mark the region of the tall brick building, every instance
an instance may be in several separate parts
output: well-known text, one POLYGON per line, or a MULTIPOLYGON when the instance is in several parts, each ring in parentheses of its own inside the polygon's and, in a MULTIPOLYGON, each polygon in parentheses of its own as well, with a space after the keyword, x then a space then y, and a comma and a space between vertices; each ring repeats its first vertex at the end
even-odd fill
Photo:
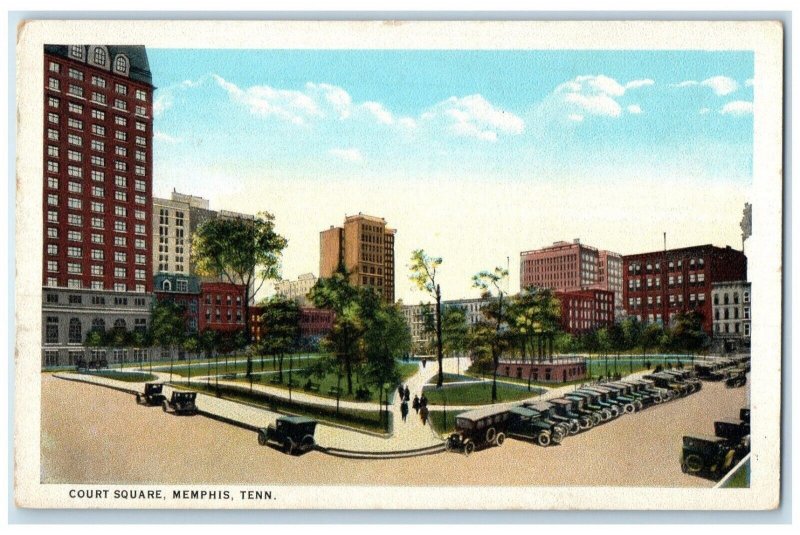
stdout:
MULTIPOLYGON (((152 234, 152 102, 154 89, 146 51, 142 46, 64 45, 45 45, 44 50, 44 106, 43 287, 43 365, 70 365, 81 355, 83 343, 90 329, 103 330, 109 328, 146 329, 149 321, 152 286, 151 248, 152 234)), ((122 353, 113 358, 126 358, 122 353)))
POLYGON ((695 310, 703 315, 703 329, 708 335, 712 335, 713 322, 711 301, 712 297, 712 285, 719 282, 747 280, 747 259, 743 252, 728 247, 721 248, 710 245, 706 245, 623 256, 624 287, 624 304, 627 313, 645 322, 661 322, 669 324, 677 313, 695 310))
POLYGON ((605 290, 593 289, 587 289, 568 292, 556 292, 555 297, 559 301, 561 313, 561 326, 564 331, 571 334, 579 334, 605 327, 613 326, 615 320, 614 305, 614 293, 605 290))
POLYGON ((342 264, 350 274, 350 281, 354 286, 374 288, 386 302, 393 303, 395 298, 394 283, 394 238, 396 230, 387 228, 385 219, 360 214, 346 217, 343 227, 333 227, 320 233, 320 278, 331 277, 342 264))
POLYGON ((619 254, 583 244, 576 238, 573 242, 559 241, 550 246, 520 253, 520 285, 522 289, 532 286, 549 288, 559 292, 569 292, 587 289, 596 289, 614 292, 615 315, 620 317, 623 313, 622 295, 623 291, 622 258, 619 254))

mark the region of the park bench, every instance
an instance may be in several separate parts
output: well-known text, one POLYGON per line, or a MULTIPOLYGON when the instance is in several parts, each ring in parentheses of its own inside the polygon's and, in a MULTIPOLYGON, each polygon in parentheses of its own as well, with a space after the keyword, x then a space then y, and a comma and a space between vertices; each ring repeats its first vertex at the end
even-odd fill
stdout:
POLYGON ((304 386, 304 390, 312 392, 319 392, 320 388, 320 385, 311 381, 308 381, 304 386))
POLYGON ((270 379, 270 383, 274 384, 278 384, 282 383, 282 381, 279 375, 273 375, 270 379))
POLYGON ((336 387, 332 387, 328 389, 328 394, 334 396, 339 396, 341 393, 340 389, 336 387))

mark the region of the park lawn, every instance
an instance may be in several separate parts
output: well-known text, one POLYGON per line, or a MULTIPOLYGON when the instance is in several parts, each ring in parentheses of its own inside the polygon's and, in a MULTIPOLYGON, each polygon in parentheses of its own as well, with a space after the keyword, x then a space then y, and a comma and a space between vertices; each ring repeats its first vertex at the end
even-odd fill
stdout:
MULTIPOLYGON (((443 373, 443 384, 454 383, 459 382, 478 381, 479 379, 475 377, 467 375, 461 375, 449 373, 443 373)), ((438 380, 438 374, 435 374, 426 384, 436 384, 438 380)))
MULTIPOLYGON (((386 400, 387 391, 381 392, 375 387, 364 385, 369 392, 369 399, 356 399, 356 393, 361 387, 356 377, 353 378, 353 394, 348 394, 346 377, 337 378, 336 373, 330 373, 321 378, 308 378, 303 372, 299 372, 295 370, 291 374, 293 390, 300 391, 317 396, 332 399, 336 399, 335 393, 331 393, 331 388, 336 388, 338 383, 341 393, 338 399, 347 401, 378 402, 381 393, 382 401, 386 400), (318 392, 303 389, 309 381, 314 384, 319 386, 318 392)), ((281 383, 273 382, 278 378, 276 373, 260 375, 254 375, 252 382, 289 390, 289 374, 285 369, 281 383)), ((417 364, 398 363, 398 370, 401 376, 401 383, 417 372, 418 368, 417 364)), ((237 382, 249 384, 250 380, 244 377, 237 378, 237 382)), ((284 361, 284 366, 288 369, 288 361, 284 361)))
POLYGON ((737 471, 721 488, 750 488, 750 462, 746 461, 737 471))
MULTIPOLYGON (((447 405, 451 406, 462 405, 483 405, 492 403, 491 396, 492 385, 489 381, 441 389, 431 388, 426 389, 425 394, 430 405, 447 405)), ((546 391, 537 387, 529 391, 525 388, 521 388, 511 385, 504 384, 498 381, 497 386, 497 403, 521 400, 531 398, 546 391)))
POLYGON ((455 428, 455 418, 460 414, 467 411, 450 411, 452 410, 442 411, 438 410, 434 411, 429 411, 429 423, 433 429, 435 431, 441 435, 452 433, 455 428))
POLYGON ((109 370, 105 371, 91 372, 90 375, 102 377, 125 382, 148 382, 157 380, 156 376, 152 374, 144 372, 124 372, 109 370))
MULTIPOLYGON (((341 408, 337 411, 335 406, 327 407, 312 406, 287 400, 258 391, 251 391, 247 388, 242 386, 220 385, 218 389, 213 384, 197 383, 192 385, 192 389, 226 399, 253 404, 271 411, 291 415, 298 415, 310 417, 324 423, 330 423, 368 431, 386 433, 391 424, 392 412, 380 414, 376 411, 367 411, 341 408)), ((182 384, 174 386, 186 389, 188 385, 182 384)))
MULTIPOLYGON (((237 373, 247 373, 247 360, 228 358, 227 365, 223 356, 215 359, 201 361, 191 364, 186 364, 184 360, 172 365, 172 372, 176 375, 183 377, 188 376, 190 371, 192 376, 208 375, 210 366, 210 375, 223 375, 237 373)), ((263 371, 273 371, 277 370, 273 363, 272 357, 264 357, 262 366, 262 357, 255 357, 252 361, 252 370, 256 373, 263 371)), ((321 357, 317 355, 300 355, 292 358, 292 367, 296 368, 300 366, 304 367, 321 357)), ((159 366, 152 368, 157 371, 170 372, 170 364, 159 363, 159 366)), ((289 369, 289 357, 286 356, 283 363, 284 369, 289 369)))

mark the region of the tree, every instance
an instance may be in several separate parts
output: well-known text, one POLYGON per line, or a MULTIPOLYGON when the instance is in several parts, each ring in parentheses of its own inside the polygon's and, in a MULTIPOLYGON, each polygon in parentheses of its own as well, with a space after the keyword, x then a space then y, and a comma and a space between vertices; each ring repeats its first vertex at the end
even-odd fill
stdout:
POLYGON ((297 350, 300 338, 300 309, 298 304, 294 301, 281 296, 274 296, 263 304, 263 312, 260 320, 262 324, 262 337, 261 342, 262 350, 268 354, 278 356, 278 379, 283 382, 283 362, 286 354, 297 350))
MULTIPOLYGON (((244 330, 245 342, 248 346, 251 341, 251 319, 249 304, 268 279, 279 279, 281 254, 288 242, 284 237, 276 233, 274 227, 274 216, 263 211, 252 220, 215 218, 207 221, 198 228, 194 235, 192 247, 192 257, 199 275, 220 276, 232 284, 241 286, 242 290, 245 326, 244 330)), ((248 352, 247 369, 247 377, 252 374, 252 360, 248 352)))
POLYGON ((324 347, 329 348, 334 354, 334 358, 339 361, 346 377, 348 394, 352 396, 353 390, 352 376, 354 368, 360 355, 358 348, 358 344, 364 332, 364 326, 360 312, 359 295, 359 290, 349 283, 349 272, 341 265, 338 270, 330 278, 320 278, 309 293, 309 298, 317 307, 332 310, 335 315, 332 327, 325 339, 324 347))
POLYGON ((671 334, 671 344, 674 349, 694 353, 705 347, 708 343, 708 337, 702 329, 703 319, 703 315, 697 311, 689 311, 684 313, 680 313, 675 316, 674 323, 671 334))
POLYGON ((411 273, 410 278, 416 285, 418 289, 425 291, 434 298, 436 304, 435 315, 436 354, 439 367, 437 382, 437 387, 441 387, 443 383, 443 361, 441 289, 436 279, 437 275, 437 269, 442 265, 442 258, 434 257, 429 257, 422 249, 412 251, 411 263, 410 267, 411 273))
POLYGON ((443 351, 451 356, 455 355, 458 364, 460 356, 467 348, 469 328, 466 313, 461 307, 445 307, 442 316, 442 339, 443 351))
POLYGON ((184 310, 182 306, 172 301, 166 301, 160 302, 156 301, 152 311, 151 329, 154 342, 158 345, 169 350, 170 360, 170 381, 172 381, 173 368, 174 364, 174 351, 182 342, 185 336, 184 310))
POLYGON ((199 341, 197 337, 193 335, 188 335, 183 339, 182 343, 182 347, 187 353, 189 357, 187 365, 188 381, 191 386, 191 355, 196 353, 199 347, 199 341))
POLYGON ((665 334, 662 326, 658 323, 647 323, 642 329, 640 337, 640 344, 647 361, 647 352, 649 348, 654 347, 660 344, 665 334))
POLYGON ((540 362, 546 354, 552 359, 554 342, 556 334, 560 329, 560 304, 551 289, 545 288, 529 287, 518 294, 512 301, 508 309, 509 322, 514 326, 520 340, 523 354, 530 352, 531 356, 537 355, 540 362))
POLYGON ((483 271, 473 276, 473 286, 481 290, 486 297, 492 296, 493 291, 497 293, 496 308, 491 305, 484 307, 483 313, 494 320, 494 332, 488 339, 491 352, 493 367, 492 398, 492 403, 497 402, 497 387, 496 383, 500 357, 503 350, 507 345, 507 340, 501 331, 504 320, 504 291, 501 287, 501 282, 508 278, 508 271, 501 267, 496 267, 493 272, 483 271))

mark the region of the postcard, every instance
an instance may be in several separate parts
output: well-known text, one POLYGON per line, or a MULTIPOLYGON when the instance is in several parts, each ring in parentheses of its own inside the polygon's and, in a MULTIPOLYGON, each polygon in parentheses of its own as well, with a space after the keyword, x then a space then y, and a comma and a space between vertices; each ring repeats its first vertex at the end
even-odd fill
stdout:
POLYGON ((24 508, 321 509, 667 509, 765 510, 780 504, 783 28, 779 22, 717 22, 129 21, 27 21, 17 29, 15 458, 15 501, 24 508))

